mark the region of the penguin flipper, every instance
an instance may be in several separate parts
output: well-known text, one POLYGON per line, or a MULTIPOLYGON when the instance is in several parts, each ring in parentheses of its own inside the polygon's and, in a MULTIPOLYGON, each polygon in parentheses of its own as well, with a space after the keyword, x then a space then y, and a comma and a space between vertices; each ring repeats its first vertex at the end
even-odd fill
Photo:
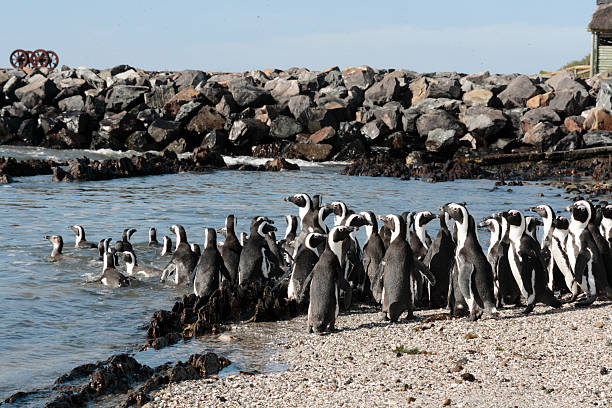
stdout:
POLYGON ((475 269, 474 264, 468 262, 464 262, 459 268, 458 281, 459 286, 464 298, 467 300, 471 291, 472 275, 475 269), (466 298, 466 294, 468 295, 466 298))
POLYGON ((582 277, 589 261, 591 260, 591 252, 584 250, 577 255, 574 271, 574 279, 578 282, 582 282, 582 277))
POLYGON ((340 289, 348 292, 349 291, 352 289, 348 281, 342 277, 340 277, 339 280, 338 285, 340 289))
POLYGON ((382 299, 383 282, 385 261, 383 259, 379 265, 371 282, 371 291, 376 302, 380 303, 382 299))
POLYGON ((310 286, 312 280, 313 274, 312 270, 306 278, 303 283, 298 297, 298 303, 303 303, 310 286))
POLYGON ((423 262, 419 260, 415 257, 414 259, 415 265, 420 273, 424 278, 428 280, 431 285, 435 285, 436 283, 436 279, 432 272, 430 270, 423 262))
POLYGON ((160 276, 160 281, 163 282, 174 272, 176 271, 176 265, 175 263, 171 261, 162 271, 161 278, 160 276))

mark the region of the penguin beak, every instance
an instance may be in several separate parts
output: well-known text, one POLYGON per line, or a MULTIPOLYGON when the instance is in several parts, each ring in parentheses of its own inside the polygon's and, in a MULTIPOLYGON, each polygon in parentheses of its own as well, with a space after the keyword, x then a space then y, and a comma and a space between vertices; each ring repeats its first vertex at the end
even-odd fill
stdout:
POLYGON ((44 236, 43 237, 44 240, 48 240, 52 237, 46 235, 44 236))
POLYGON ((226 232, 227 231, 225 227, 224 228, 216 229, 216 232, 222 234, 226 232))

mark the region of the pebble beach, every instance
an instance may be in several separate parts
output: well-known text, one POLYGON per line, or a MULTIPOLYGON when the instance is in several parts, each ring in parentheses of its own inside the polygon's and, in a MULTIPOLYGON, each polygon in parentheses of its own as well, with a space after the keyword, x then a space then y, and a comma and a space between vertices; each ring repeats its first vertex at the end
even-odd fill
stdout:
MULTIPOLYGON (((272 361, 286 364, 287 370, 274 373, 246 373, 215 377, 169 385, 152 395, 153 399, 146 407, 271 407, 342 406, 352 407, 393 406, 429 407, 442 406, 471 407, 558 407, 612 406, 612 309, 609 302, 598 302, 592 307, 581 310, 568 305, 557 311, 540 304, 530 316, 522 316, 520 307, 503 309, 499 318, 470 322, 465 319, 448 319, 444 310, 416 311, 414 320, 391 324, 380 320, 377 309, 365 307, 338 316, 336 333, 321 336, 306 333, 306 317, 302 316, 287 322, 278 322, 275 336, 269 340, 273 345, 272 361)), ((228 341, 240 341, 241 335, 248 335, 249 323, 237 327, 227 337, 228 341)))

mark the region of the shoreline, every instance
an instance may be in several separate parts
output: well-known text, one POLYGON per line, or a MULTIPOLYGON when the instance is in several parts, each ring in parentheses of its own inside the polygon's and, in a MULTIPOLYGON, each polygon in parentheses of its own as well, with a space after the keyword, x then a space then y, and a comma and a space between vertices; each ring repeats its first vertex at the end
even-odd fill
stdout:
POLYGON ((539 304, 531 316, 521 316, 519 308, 503 309, 501 319, 487 319, 473 323, 464 319, 434 320, 443 310, 416 311, 417 320, 392 325, 379 320, 377 310, 367 307, 339 316, 337 332, 327 335, 306 334, 305 315, 281 324, 274 340, 277 350, 271 360, 288 364, 287 370, 279 373, 263 374, 246 373, 168 385, 151 395, 152 401, 145 406, 151 408, 182 406, 272 406, 293 407, 320 404, 335 406, 442 406, 446 404, 459 407, 530 407, 604 405, 612 403, 612 346, 610 302, 598 302, 593 308, 579 309, 565 306, 557 312, 539 304), (402 346, 400 355, 392 351, 402 346))

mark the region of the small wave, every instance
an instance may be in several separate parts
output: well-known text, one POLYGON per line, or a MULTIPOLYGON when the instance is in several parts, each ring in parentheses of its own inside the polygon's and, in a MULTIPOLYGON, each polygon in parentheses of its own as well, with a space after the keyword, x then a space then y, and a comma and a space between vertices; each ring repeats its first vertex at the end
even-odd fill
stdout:
MULTIPOLYGON (((273 159, 271 158, 256 158, 249 156, 223 156, 224 162, 229 166, 246 164, 244 165, 251 165, 255 166, 264 165, 268 161, 273 159)), ((344 166, 348 165, 348 162, 333 161, 317 162, 312 162, 304 160, 298 159, 285 159, 291 163, 296 164, 301 167, 325 167, 344 166)))

